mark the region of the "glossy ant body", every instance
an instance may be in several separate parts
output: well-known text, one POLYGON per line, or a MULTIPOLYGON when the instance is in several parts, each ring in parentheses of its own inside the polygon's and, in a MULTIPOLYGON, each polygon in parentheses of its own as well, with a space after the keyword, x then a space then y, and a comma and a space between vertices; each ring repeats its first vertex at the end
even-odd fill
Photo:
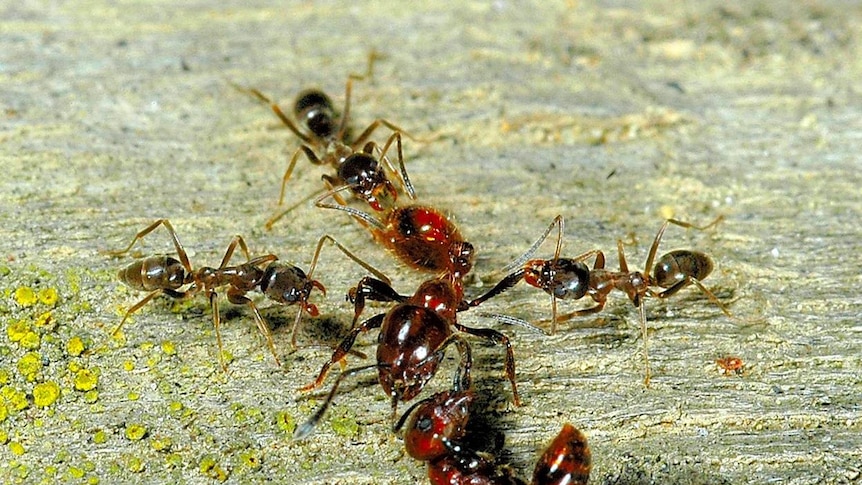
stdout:
POLYGON ((351 331, 337 347, 329 361, 323 365, 315 381, 301 389, 306 391, 319 387, 323 382, 331 366, 345 358, 360 334, 379 327, 377 363, 343 372, 333 386, 326 400, 314 415, 296 431, 295 438, 299 439, 309 434, 325 412, 342 380, 347 377, 366 370, 377 369, 379 382, 385 393, 390 396, 394 413, 399 402, 413 400, 436 373, 448 346, 455 343, 462 358, 455 379, 468 383, 472 365, 470 345, 455 330, 483 338, 506 347, 505 370, 513 390, 513 400, 516 406, 521 405, 515 378, 515 365, 513 351, 508 337, 494 330, 467 327, 457 322, 455 313, 463 307, 463 295, 460 285, 453 284, 447 275, 423 282, 412 296, 399 295, 387 282, 366 276, 348 294, 354 302, 355 312, 351 331), (386 313, 381 313, 357 325, 366 300, 398 303, 386 313))
POLYGON ((506 268, 518 267, 485 294, 469 302, 467 306, 475 306, 507 290, 522 280, 550 294, 552 301, 552 334, 556 329, 556 323, 580 316, 596 313, 604 308, 609 294, 614 290, 624 292, 639 311, 644 346, 645 374, 645 385, 649 385, 650 371, 647 347, 646 315, 643 301, 646 296, 666 298, 674 295, 687 286, 694 283, 726 316, 733 318, 725 306, 700 282, 712 272, 713 266, 712 260, 704 253, 691 250, 674 250, 656 258, 659 244, 669 224, 702 230, 708 229, 722 220, 721 215, 708 225, 701 227, 673 219, 666 220, 657 233, 649 251, 644 268, 651 273, 629 270, 621 240, 617 241, 620 270, 614 271, 605 269, 605 256, 600 250, 592 250, 573 258, 560 258, 564 222, 562 216, 557 216, 548 228, 526 253, 506 268), (555 226, 559 229, 554 257, 548 260, 538 259, 528 259, 544 241, 555 226), (588 296, 596 303, 594 307, 578 310, 562 315, 557 314, 557 299, 576 300, 588 296), (595 255, 594 267, 590 269, 582 261, 595 255), (651 287, 660 287, 662 291, 656 291, 651 287))
MULTIPOLYGON (((351 139, 348 122, 353 79, 362 79, 351 75, 346 84, 344 109, 339 117, 330 98, 322 90, 310 89, 301 92, 296 99, 293 110, 295 123, 272 100, 256 89, 248 89, 235 85, 236 88, 249 93, 268 105, 285 126, 304 143, 294 153, 283 175, 278 204, 282 205, 287 184, 301 153, 314 165, 326 165, 335 171, 333 175, 323 174, 322 179, 329 190, 339 187, 346 187, 375 210, 383 210, 392 206, 397 198, 397 192, 389 177, 393 175, 400 178, 400 183, 409 197, 415 198, 415 192, 406 174, 403 161, 402 135, 411 136, 397 126, 384 119, 376 119, 355 139, 351 139), (381 124, 393 131, 381 150, 375 142, 367 140, 381 124), (396 146, 400 172, 396 171, 386 154, 393 142, 396 146), (377 158, 373 154, 376 148, 379 153, 377 158)), ((276 214, 266 222, 266 228, 271 229, 274 223, 307 199, 276 214)), ((339 203, 346 203, 338 198, 339 203)))
MULTIPOLYGON (((466 436, 466 429, 474 396, 472 390, 458 385, 451 391, 440 392, 412 406, 401 418, 395 427, 396 432, 404 425, 404 442, 407 453, 414 458, 428 463, 428 476, 432 484, 485 484, 514 485, 526 483, 513 475, 511 468, 498 466, 493 459, 469 449, 459 442, 466 436)), ((583 485, 587 483, 591 469, 591 453, 584 434, 567 422, 537 462, 533 475, 531 485, 583 485)))
POLYGON ((270 254, 251 259, 245 242, 241 236, 235 236, 229 245, 218 268, 202 267, 195 270, 191 266, 188 256, 173 227, 167 219, 159 219, 138 233, 125 249, 106 252, 115 256, 126 254, 140 240, 161 225, 168 231, 173 242, 178 259, 170 256, 155 256, 135 261, 119 272, 119 280, 133 289, 150 292, 147 296, 128 309, 120 323, 111 334, 116 334, 129 317, 153 298, 163 294, 173 298, 185 298, 204 291, 210 302, 219 351, 219 362, 226 371, 220 329, 220 317, 216 288, 227 286, 227 296, 230 303, 247 305, 251 308, 259 331, 264 338, 277 364, 280 365, 269 328, 254 302, 245 295, 252 290, 260 291, 268 299, 283 305, 298 305, 299 309, 292 330, 292 343, 295 347, 296 332, 303 313, 307 313, 313 317, 319 314, 318 306, 308 302, 311 291, 316 288, 325 294, 325 287, 312 277, 324 242, 329 241, 375 274, 379 273, 359 260, 327 234, 319 239, 308 273, 295 266, 277 261, 277 256, 270 254), (246 262, 236 265, 228 265, 238 245, 246 257, 246 262))

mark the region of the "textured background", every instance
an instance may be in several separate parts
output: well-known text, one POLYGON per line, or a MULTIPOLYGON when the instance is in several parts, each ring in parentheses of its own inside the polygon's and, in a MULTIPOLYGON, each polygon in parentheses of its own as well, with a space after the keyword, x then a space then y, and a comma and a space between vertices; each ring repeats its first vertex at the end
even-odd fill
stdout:
MULTIPOLYGON (((217 264, 231 235, 243 233, 255 254, 273 252, 306 268, 317 237, 328 232, 391 276, 397 289, 410 294, 422 277, 399 266, 348 217, 303 206, 269 232, 262 225, 273 212, 286 159, 299 144, 268 111, 228 83, 255 86, 288 107, 302 87, 321 86, 341 105, 346 75, 364 70, 369 52, 380 52, 372 81, 354 85, 353 120, 360 127, 381 116, 432 142, 406 144, 407 165, 422 201, 448 210, 480 254, 468 291, 475 295, 502 276, 494 272, 523 251, 558 213, 567 218, 564 252, 571 255, 601 247, 616 266, 616 238, 638 241, 628 248, 629 264, 638 268, 664 216, 703 223, 722 213, 727 220, 709 232, 669 228, 663 248, 694 247, 712 254, 718 268, 706 283, 740 319, 732 322, 693 288, 668 301, 647 300, 654 385, 643 388, 636 310, 617 293, 602 314, 566 324, 553 338, 505 326, 514 341, 523 406, 513 409, 498 348, 476 344, 477 425, 506 440, 497 454, 524 476, 564 421, 572 421, 588 435, 594 451, 593 483, 858 483, 862 459, 860 245, 860 10, 855 2, 753 2, 744 7, 715 2, 459 2, 460 7, 411 7, 405 2, 365 2, 346 9, 338 2, 184 2, 29 2, 0 5, 0 157, 5 172, 0 183, 0 316, 4 331, 0 339, 0 482, 209 483, 216 477, 237 483, 411 483, 424 481, 425 467, 409 458, 389 428, 388 403, 370 374, 346 385, 311 441, 291 443, 290 428, 311 414, 324 392, 300 395, 329 352, 312 346, 290 353, 285 324, 274 331, 284 368, 276 368, 246 309, 223 303, 225 349, 234 356, 227 376, 219 370, 209 310, 204 298, 178 304, 158 300, 135 315, 119 340, 107 336, 126 308, 143 296, 119 286, 114 273, 131 259, 111 259, 97 251, 122 247, 137 230, 159 217, 170 217, 195 264, 217 264), (730 354, 746 361, 742 376, 724 376, 713 361, 730 354), (79 356, 75 336, 87 349, 79 356)), ((314 296, 323 318, 306 321, 301 343, 332 345, 346 329, 351 311, 342 294, 364 274, 328 248, 316 273, 330 293, 314 296)), ((550 302, 540 291, 518 287, 485 308, 534 321, 549 315, 550 302)), ((319 188, 320 169, 301 161, 289 188, 293 201, 319 188)), ((146 254, 171 250, 165 233, 151 235, 141 251, 146 254)), ((291 321, 295 310, 270 307, 263 314, 276 325, 291 321)), ((428 392, 446 388, 452 360, 428 392)), ((494 324, 468 312, 461 321, 478 326, 494 324)), ((358 348, 373 355, 373 337, 358 348)))

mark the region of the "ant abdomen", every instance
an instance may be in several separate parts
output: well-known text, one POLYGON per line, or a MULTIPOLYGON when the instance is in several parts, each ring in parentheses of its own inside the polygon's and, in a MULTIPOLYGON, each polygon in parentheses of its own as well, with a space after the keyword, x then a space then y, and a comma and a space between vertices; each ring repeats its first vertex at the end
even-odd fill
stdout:
POLYGON ((187 274, 181 262, 173 257, 163 255, 150 257, 136 261, 119 271, 118 279, 132 289, 145 291, 162 290, 176 290, 187 283, 187 274))
POLYGON ((294 112, 296 119, 301 121, 308 129, 318 137, 323 138, 327 138, 333 136, 338 128, 335 121, 336 117, 332 101, 325 93, 317 89, 310 89, 302 92, 298 95, 294 108, 294 112))
POLYGON ((653 283, 663 288, 669 288, 681 282, 690 278, 698 280, 703 280, 713 271, 713 263, 709 256, 701 252, 688 250, 674 250, 662 256, 656 263, 654 269, 653 283))

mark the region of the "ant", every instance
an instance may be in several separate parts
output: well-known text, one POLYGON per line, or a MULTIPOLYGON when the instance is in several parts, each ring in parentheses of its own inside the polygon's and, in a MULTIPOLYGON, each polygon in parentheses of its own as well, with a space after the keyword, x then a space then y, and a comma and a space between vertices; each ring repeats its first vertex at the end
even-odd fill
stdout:
MULTIPOLYGON (((352 140, 348 125, 352 84, 353 80, 361 80, 366 76, 350 75, 346 83, 344 108, 340 116, 336 113, 332 100, 320 89, 308 89, 301 92, 295 101, 293 112, 296 122, 292 121, 270 98, 254 88, 244 88, 234 84, 235 88, 252 95, 269 106, 282 123, 304 143, 293 154, 283 175, 278 205, 283 203, 287 183, 302 153, 313 165, 328 165, 335 171, 335 175, 323 174, 322 179, 327 188, 349 187, 359 199, 365 200, 374 210, 381 210, 394 204, 397 193, 385 170, 399 177, 403 188, 411 198, 415 198, 415 192, 406 174, 403 161, 402 134, 412 139, 411 135, 385 119, 376 119, 356 138, 352 140), (368 141, 373 132, 381 125, 393 131, 381 150, 374 141, 368 141), (394 142, 396 146, 400 173, 396 171, 386 154, 394 142), (371 155, 375 149, 379 149, 379 161, 371 155)), ((276 222, 307 199, 307 198, 271 217, 266 223, 266 228, 270 230, 276 222)))
POLYGON ((329 361, 323 365, 315 381, 300 390, 307 391, 320 387, 332 365, 343 360, 360 334, 379 327, 377 363, 345 371, 338 378, 322 406, 307 422, 297 429, 294 438, 300 439, 308 435, 323 415, 331 402, 341 381, 347 377, 366 370, 377 369, 379 382, 384 391, 391 399, 393 416, 399 401, 409 401, 418 395, 430 379, 435 375, 449 345, 456 344, 461 358, 456 378, 468 383, 472 365, 470 345, 455 330, 483 338, 506 347, 505 370, 512 387, 514 405, 521 406, 515 379, 515 365, 512 347, 508 337, 494 330, 467 327, 457 322, 456 314, 463 306, 461 286, 455 284, 445 275, 423 282, 412 296, 399 295, 387 282, 369 277, 363 278, 347 295, 356 305, 351 331, 339 344, 329 361), (381 313, 357 325, 366 300, 398 303, 386 313, 381 313))
MULTIPOLYGON (((440 211, 429 206, 413 205, 386 208, 380 217, 375 217, 368 213, 347 205, 336 199, 336 203, 326 202, 326 199, 349 187, 338 187, 322 195, 314 202, 317 207, 342 211, 354 217, 371 232, 375 240, 386 248, 402 262, 412 268, 417 270, 449 275, 453 281, 458 281, 471 271, 475 257, 473 244, 465 241, 458 228, 449 218, 440 211)), ((406 172, 402 175, 407 178, 406 172)))
POLYGON ((645 373, 645 385, 649 387, 650 371, 647 347, 646 315, 643 301, 646 296, 668 298, 691 284, 697 286, 728 318, 733 318, 725 306, 700 282, 712 272, 714 266, 710 257, 704 253, 692 250, 673 250, 656 259, 659 244, 669 224, 701 230, 706 230, 724 219, 721 215, 706 226, 696 226, 689 223, 673 219, 666 220, 657 233, 649 251, 644 268, 653 274, 629 270, 625 257, 622 240, 617 240, 620 271, 605 270, 605 255, 599 250, 592 250, 573 258, 560 258, 564 222, 562 216, 557 216, 548 228, 526 253, 509 265, 507 269, 520 266, 485 294, 467 303, 471 308, 507 290, 521 280, 550 294, 552 301, 552 321, 551 334, 555 333, 557 322, 599 312, 604 308, 609 293, 614 290, 623 291, 639 310, 644 347, 645 373), (594 307, 578 310, 562 315, 557 314, 557 299, 577 300, 588 295, 597 303, 594 307), (554 257, 548 260, 529 258, 545 240, 555 226, 559 229, 554 257), (595 255, 594 267, 590 270, 582 261, 595 255), (650 287, 660 287, 662 291, 655 291, 650 287))
POLYGON ((204 267, 193 270, 186 252, 173 227, 167 219, 158 219, 137 234, 125 248, 117 251, 106 251, 108 255, 117 256, 125 254, 140 240, 162 225, 167 230, 173 242, 178 260, 171 256, 154 256, 135 261, 119 272, 118 278, 131 289, 151 292, 127 310, 119 325, 113 330, 112 335, 116 334, 130 316, 155 297, 163 294, 176 299, 185 298, 204 291, 210 302, 219 351, 219 362, 226 372, 220 328, 220 318, 216 288, 226 286, 228 301, 234 304, 245 304, 251 308, 259 331, 264 338, 277 364, 281 364, 275 349, 269 328, 254 302, 245 295, 251 290, 258 290, 268 299, 284 305, 298 305, 299 309, 292 330, 292 345, 296 346, 296 332, 303 313, 315 317, 319 315, 318 306, 308 302, 311 291, 316 288, 325 294, 326 290, 322 283, 312 278, 324 242, 329 241, 374 274, 380 273, 357 258, 329 235, 324 235, 318 242, 308 273, 295 266, 277 261, 277 256, 269 254, 251 259, 244 239, 238 235, 232 239, 218 268, 204 267), (246 257, 246 262, 236 265, 228 265, 238 245, 246 257), (186 291, 180 289, 188 284, 186 291))
MULTIPOLYGON (((472 390, 457 382, 452 391, 441 392, 415 404, 404 414, 394 428, 396 432, 406 423, 403 437, 407 453, 414 458, 428 463, 428 475, 432 484, 505 484, 515 485, 526 483, 514 476, 510 468, 497 466, 492 459, 465 447, 458 442, 466 435, 466 428, 474 395, 472 390)), ((579 430, 567 422, 537 462, 531 484, 536 485, 583 485, 587 483, 591 469, 591 453, 585 437, 579 430)))

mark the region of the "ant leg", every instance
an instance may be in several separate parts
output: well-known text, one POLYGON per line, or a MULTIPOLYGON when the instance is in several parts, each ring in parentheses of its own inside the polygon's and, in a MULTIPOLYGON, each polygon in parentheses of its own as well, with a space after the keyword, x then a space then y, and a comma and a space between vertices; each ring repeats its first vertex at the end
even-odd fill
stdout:
POLYGON ((167 290, 159 289, 149 293, 149 294, 127 310, 123 318, 116 328, 111 332, 110 336, 115 336, 120 330, 126 321, 132 314, 138 310, 155 297, 160 295, 167 290))
POLYGON ((223 345, 220 330, 220 315, 218 307, 217 295, 216 291, 208 290, 208 296, 210 303, 213 316, 213 322, 217 340, 219 362, 224 372, 227 372, 227 367, 224 358, 223 345))
POLYGON ((449 337, 431 354, 418 364, 417 367, 422 367, 427 360, 442 360, 446 349, 453 343, 457 346, 460 357, 460 362, 453 380, 453 392, 459 392, 468 390, 472 388, 472 351, 468 342, 464 340, 461 336, 456 334, 449 337))
POLYGON ((516 406, 520 406, 520 400, 515 379, 515 363, 513 351, 511 343, 508 337, 501 333, 493 329, 475 328, 468 327, 456 322, 454 325, 457 330, 473 335, 478 336, 495 343, 505 345, 506 349, 505 369, 507 377, 510 381, 513 392, 513 401, 516 406))
POLYGON ((311 148, 306 145, 301 145, 294 153, 290 160, 287 168, 283 175, 279 198, 278 205, 282 205, 284 198, 287 183, 291 176, 301 152, 304 153, 307 159, 314 165, 322 165, 323 163, 316 155, 311 148))
POLYGON ((351 260, 356 263, 364 269, 372 274, 378 279, 388 284, 391 283, 390 279, 380 271, 354 254, 330 235, 323 235, 319 240, 307 275, 310 280, 316 267, 322 247, 325 241, 329 241, 351 260))
POLYGON ((356 287, 350 289, 348 293, 348 299, 354 303, 354 317, 351 328, 355 327, 360 315, 364 309, 366 299, 382 302, 396 302, 400 303, 406 301, 409 297, 397 293, 390 285, 388 281, 382 281, 366 276, 359 281, 356 287))
POLYGON ((525 278, 524 277, 526 271, 522 268, 508 275, 499 282, 490 290, 484 294, 466 303, 466 307, 463 303, 459 308, 459 312, 479 305, 491 298, 503 293, 525 278))
MULTIPOLYGON (((708 224, 704 226, 697 226, 693 224, 675 219, 667 219, 662 225, 657 233, 651 246, 645 266, 643 271, 650 271, 656 255, 659 244, 668 225, 669 224, 673 224, 681 227, 702 230, 706 230, 722 221, 724 218, 723 214, 718 216, 718 217, 708 224)), ((621 247, 622 243, 619 240, 618 243, 621 247)))
POLYGON ((279 106, 270 99, 264 95, 258 90, 254 88, 243 88, 240 86, 234 84, 234 87, 250 94, 265 104, 269 105, 274 114, 279 118, 286 127, 305 143, 311 143, 311 138, 307 135, 302 133, 296 126, 282 111, 279 106))
POLYGON ((335 363, 340 361, 345 358, 354 344, 356 339, 359 334, 382 326, 385 314, 379 314, 364 322, 360 325, 353 328, 349 334, 345 337, 334 351, 330 360, 323 365, 316 379, 313 383, 299 389, 304 392, 312 390, 320 386, 324 380, 330 367, 335 363))
POLYGON ((232 257, 238 244, 246 257, 246 261, 251 261, 250 255, 246 244, 244 240, 241 235, 235 235, 232 239, 227 248, 220 265, 217 269, 224 269, 227 265, 232 257))
POLYGON ((324 188, 325 189, 319 189, 304 197, 289 207, 272 216, 266 221, 265 226, 266 230, 272 230, 273 225, 279 220, 286 215, 307 202, 308 201, 317 198, 328 190, 324 188))
MULTIPOLYGON (((412 201, 416 199, 415 190, 410 180, 405 166, 403 157, 402 140, 401 132, 396 131, 389 137, 380 152, 379 158, 392 173, 398 174, 403 188, 412 201), (400 171, 396 171, 386 154, 394 140, 396 144, 398 163, 400 171)), ((371 140, 364 148, 365 153, 369 153, 369 149, 373 150, 378 145, 371 140)))
POLYGON ((160 226, 164 226, 171 236, 175 249, 180 260, 187 273, 192 273, 191 265, 185 250, 178 237, 173 227, 167 219, 158 219, 149 226, 137 233, 130 243, 123 250, 109 251, 105 251, 106 254, 113 256, 120 256, 128 252, 134 245, 137 242, 160 226))
POLYGON ((280 367, 281 363, 274 346, 271 332, 268 325, 261 315, 257 307, 252 300, 246 297, 243 292, 235 288, 231 287, 227 293, 228 300, 233 304, 246 305, 252 310, 256 324, 260 333, 264 338, 275 360, 276 364, 280 367))
POLYGON ((648 351, 648 332, 646 320, 645 308, 641 301, 639 309, 643 342, 643 354, 645 369, 644 386, 649 388, 651 373, 648 351))
MULTIPOLYGON (((601 299, 596 302, 598 304, 595 306, 590 308, 582 309, 558 316, 558 321, 561 322, 567 321, 573 318, 592 314, 600 312, 604 308, 606 301, 605 299, 601 299)), ((544 323, 546 321, 539 321, 544 323)))
POLYGON ((736 319, 727 308, 711 291, 704 286, 700 280, 688 276, 687 278, 660 292, 651 292, 651 295, 660 298, 666 298, 672 296, 685 287, 692 283, 696 285, 704 295, 724 313, 728 317, 732 319, 736 319))
POLYGON ((327 197, 334 197, 337 193, 350 188, 349 186, 341 186, 333 189, 319 196, 315 201, 315 206, 320 208, 337 210, 345 212, 357 219, 359 223, 373 231, 374 230, 383 232, 387 229, 384 224, 369 214, 360 210, 338 203, 334 204, 332 203, 324 202, 327 197))
POLYGON ((371 135, 374 131, 382 125, 389 129, 393 132, 397 132, 414 141, 421 142, 428 142, 432 140, 428 139, 424 139, 418 138, 402 128, 384 119, 378 118, 368 125, 352 144, 353 147, 361 146, 371 135))
POLYGON ((293 438, 295 440, 300 440, 310 435, 314 428, 320 420, 331 403, 341 382, 346 378, 359 373, 372 369, 376 369, 380 367, 379 363, 347 370, 340 375, 334 384, 323 404, 318 409, 306 422, 296 428, 293 438))

